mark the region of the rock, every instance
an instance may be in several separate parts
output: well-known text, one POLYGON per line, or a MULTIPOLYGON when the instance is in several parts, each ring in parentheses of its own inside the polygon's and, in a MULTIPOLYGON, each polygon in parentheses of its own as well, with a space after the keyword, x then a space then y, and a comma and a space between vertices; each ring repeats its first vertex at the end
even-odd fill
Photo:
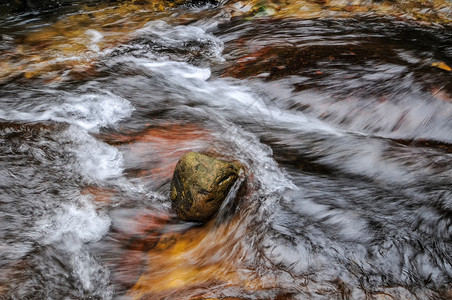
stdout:
POLYGON ((189 221, 207 221, 217 212, 228 193, 238 178, 240 171, 243 167, 240 163, 236 162, 231 163, 216 159, 199 153, 189 152, 182 156, 176 166, 171 184, 171 195, 172 207, 181 219, 189 221))

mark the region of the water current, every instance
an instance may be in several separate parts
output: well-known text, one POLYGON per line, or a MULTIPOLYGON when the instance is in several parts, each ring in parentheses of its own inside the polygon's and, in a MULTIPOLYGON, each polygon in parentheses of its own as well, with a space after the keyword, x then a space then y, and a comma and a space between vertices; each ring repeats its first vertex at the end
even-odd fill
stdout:
MULTIPOLYGON (((64 7, 2 15, 0 25, 0 299, 452 299, 452 70, 452 31, 447 18, 430 22, 409 15, 385 14, 357 9, 326 7, 314 11, 311 5, 324 3, 304 2, 312 14, 292 14, 280 3, 227 2, 210 4, 172 5, 146 1, 133 5, 110 3, 100 6, 64 7), (176 161, 187 151, 199 151, 227 160, 239 160, 246 168, 244 187, 229 198, 212 221, 203 225, 178 220, 170 206, 169 186, 176 161)), ((441 12, 450 14, 450 1, 441 12)))

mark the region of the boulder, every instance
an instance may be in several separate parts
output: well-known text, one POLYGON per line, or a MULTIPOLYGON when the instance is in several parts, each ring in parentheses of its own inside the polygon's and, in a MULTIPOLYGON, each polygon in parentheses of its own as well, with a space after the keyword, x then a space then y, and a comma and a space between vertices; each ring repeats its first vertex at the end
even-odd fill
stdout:
POLYGON ((204 222, 210 219, 218 210, 234 184, 239 177, 239 174, 243 167, 239 162, 228 162, 216 159, 212 157, 198 153, 190 152, 182 156, 175 168, 171 184, 171 191, 170 193, 173 209, 181 219, 189 221, 199 221, 204 222))

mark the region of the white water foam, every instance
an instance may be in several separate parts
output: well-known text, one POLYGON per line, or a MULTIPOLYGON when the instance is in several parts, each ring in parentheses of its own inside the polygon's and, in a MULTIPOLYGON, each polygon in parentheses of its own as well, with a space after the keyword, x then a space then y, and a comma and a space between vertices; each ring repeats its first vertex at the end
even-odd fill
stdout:
POLYGON ((96 132, 101 127, 112 126, 121 120, 130 116, 133 110, 133 108, 129 101, 110 92, 88 93, 83 93, 75 95, 71 93, 50 91, 49 96, 42 99, 38 99, 30 104, 24 105, 11 109, 7 108, 0 112, 0 118, 11 121, 19 121, 36 122, 49 120, 77 125, 89 131, 96 132))
MULTIPOLYGON (((254 135, 245 131, 239 127, 224 120, 220 123, 225 131, 216 133, 219 139, 224 140, 228 151, 232 151, 235 157, 240 158, 241 162, 248 166, 252 173, 256 182, 258 183, 260 192, 266 195, 282 191, 286 189, 298 189, 288 175, 281 169, 273 158, 271 148, 259 142, 258 138, 254 135)), ((216 121, 221 120, 220 116, 216 115, 212 112, 212 116, 216 121)))
POLYGON ((216 109, 231 118, 238 119, 249 119, 266 123, 271 126, 286 127, 309 132, 317 132, 317 131, 340 136, 344 134, 341 131, 325 123, 314 118, 310 118, 301 112, 282 110, 268 104, 250 88, 246 87, 241 83, 227 79, 221 79, 209 80, 210 76, 210 70, 205 68, 200 68, 184 62, 165 61, 151 62, 149 60, 133 58, 129 63, 135 64, 150 75, 158 76, 161 80, 165 82, 168 90, 172 93, 186 99, 197 100, 208 107, 216 109))
POLYGON ((64 132, 65 136, 72 144, 67 149, 68 152, 72 152, 77 159, 78 164, 76 167, 81 176, 90 183, 104 183, 109 180, 117 178, 121 176, 124 168, 124 161, 122 153, 116 148, 98 140, 87 133, 75 127, 71 126, 64 132))
MULTIPOLYGON (((42 220, 39 226, 40 230, 43 234, 43 242, 47 244, 53 243, 65 240, 69 236, 75 237, 80 243, 85 243, 98 241, 106 234, 110 225, 110 220, 108 216, 100 214, 96 211, 95 207, 89 200, 89 196, 76 195, 77 201, 73 203, 62 203, 60 207, 51 218, 42 220)), ((67 247, 74 247, 75 251, 81 246, 77 244, 72 244, 67 247)))
MULTIPOLYGON (((139 69, 145 74, 162 83, 162 87, 174 96, 178 95, 183 99, 196 100, 207 106, 224 112, 237 119, 258 118, 263 122, 277 124, 282 127, 295 127, 304 131, 320 131, 336 135, 342 135, 340 131, 314 118, 309 118, 304 113, 282 110, 268 104, 250 88, 243 86, 243 82, 226 79, 210 79, 211 71, 207 68, 198 67, 186 62, 168 60, 163 53, 159 58, 153 55, 145 57, 122 56, 117 58, 109 63, 131 65, 133 70, 139 69)), ((163 21, 151 21, 143 28, 136 31, 137 37, 151 39, 149 40, 170 47, 175 47, 186 44, 193 40, 210 45, 207 50, 203 48, 203 57, 208 58, 214 57, 222 61, 223 42, 218 38, 207 32, 203 29, 195 26, 172 26, 163 21)))
POLYGON ((100 53, 101 51, 100 52, 99 42, 101 42, 104 36, 98 31, 91 29, 89 29, 85 31, 85 36, 87 36, 89 40, 88 44, 90 50, 96 53, 100 53))
POLYGON ((53 246, 66 255, 69 259, 65 263, 69 264, 72 270, 72 274, 82 286, 85 292, 92 294, 97 294, 102 299, 111 299, 113 292, 109 284, 109 273, 108 269, 100 264, 91 254, 86 244, 100 240, 108 231, 111 223, 110 218, 105 214, 97 212, 93 204, 89 201, 88 196, 78 195, 73 203, 64 203, 60 206, 52 217, 41 220, 38 226, 43 235, 40 243, 53 246))
POLYGON ((208 45, 208 47, 204 47, 203 55, 204 57, 219 61, 224 61, 222 54, 224 47, 223 42, 212 34, 197 26, 185 25, 173 26, 161 20, 153 21, 148 23, 142 28, 136 31, 135 34, 138 37, 145 37, 150 38, 155 37, 154 40, 158 40, 158 42, 167 47, 179 49, 186 47, 189 42, 192 41, 202 45, 208 45))

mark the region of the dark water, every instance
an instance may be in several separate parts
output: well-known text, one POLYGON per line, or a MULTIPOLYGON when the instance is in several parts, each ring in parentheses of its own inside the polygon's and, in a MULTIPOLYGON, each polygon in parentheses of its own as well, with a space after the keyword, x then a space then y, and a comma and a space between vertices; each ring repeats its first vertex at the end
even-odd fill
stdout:
POLYGON ((0 55, 3 71, 0 86, 0 299, 450 299, 452 295, 452 169, 452 74, 446 67, 452 65, 452 32, 448 26, 428 26, 409 21, 372 15, 343 18, 292 19, 232 17, 220 6, 190 6, 167 11, 130 11, 113 26, 107 18, 80 29, 84 36, 66 34, 72 22, 53 32, 53 26, 75 14, 62 11, 13 15, 0 22, 2 37, 0 55), (185 151, 200 151, 229 160, 240 160, 247 168, 246 190, 238 192, 236 206, 230 198, 214 221, 203 226, 178 221, 170 209, 169 184, 175 163, 185 151), (62 36, 87 48, 65 50, 62 36), (41 41, 35 34, 50 29, 41 41), (145 22, 137 17, 149 13, 145 22), (122 36, 112 42, 110 36, 122 36))

